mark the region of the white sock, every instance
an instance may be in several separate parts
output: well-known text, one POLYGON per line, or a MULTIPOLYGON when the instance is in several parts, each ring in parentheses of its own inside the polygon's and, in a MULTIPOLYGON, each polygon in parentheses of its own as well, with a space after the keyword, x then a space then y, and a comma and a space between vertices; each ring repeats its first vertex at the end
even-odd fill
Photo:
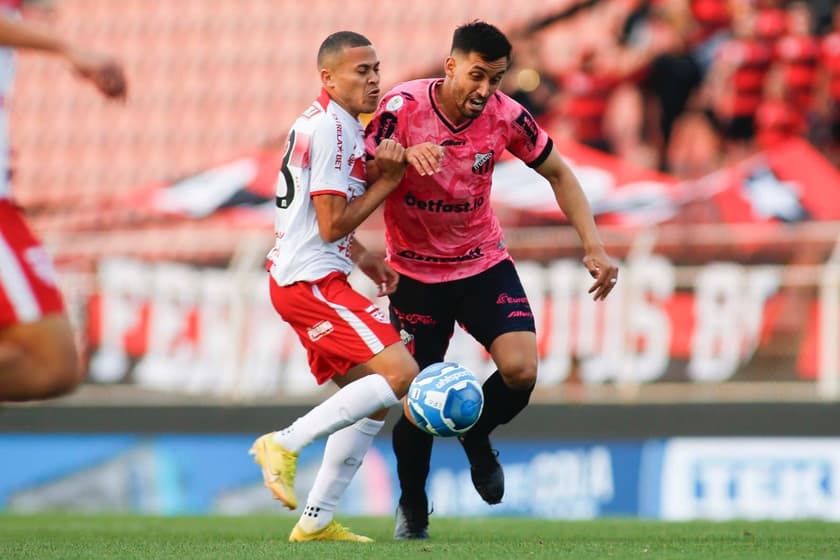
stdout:
POLYGON ((304 531, 310 533, 325 527, 333 518, 334 512, 347 487, 360 466, 376 435, 384 425, 384 421, 379 421, 368 418, 363 418, 354 424, 332 434, 327 440, 323 458, 305 507, 298 523, 304 531))
POLYGON ((315 440, 333 433, 377 411, 397 404, 399 400, 384 377, 378 374, 370 374, 345 386, 325 401, 298 419, 290 426, 274 433, 274 441, 291 451, 297 452, 315 440))

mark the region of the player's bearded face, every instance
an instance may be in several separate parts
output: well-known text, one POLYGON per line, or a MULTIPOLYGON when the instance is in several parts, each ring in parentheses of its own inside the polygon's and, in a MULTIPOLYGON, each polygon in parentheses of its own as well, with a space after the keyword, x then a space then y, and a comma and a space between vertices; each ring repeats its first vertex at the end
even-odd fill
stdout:
POLYGON ((453 85, 452 91, 455 103, 463 116, 469 119, 477 118, 483 111, 486 104, 499 87, 502 78, 509 65, 509 61, 506 57, 492 61, 486 61, 477 52, 471 52, 467 55, 456 53, 449 59, 453 62, 451 66, 447 63, 447 74, 451 74, 453 85))
POLYGON ((329 69, 325 84, 333 99, 353 115, 372 112, 376 109, 381 93, 379 85, 380 81, 379 68, 380 64, 374 48, 369 46, 346 48, 338 55, 332 68, 329 69))

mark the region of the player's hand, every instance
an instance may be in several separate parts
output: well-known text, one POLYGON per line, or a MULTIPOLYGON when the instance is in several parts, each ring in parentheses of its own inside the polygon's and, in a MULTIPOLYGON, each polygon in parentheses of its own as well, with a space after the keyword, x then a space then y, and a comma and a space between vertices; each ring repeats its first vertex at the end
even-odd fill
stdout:
POLYGON ((122 66, 115 60, 108 56, 90 51, 78 49, 72 49, 66 52, 67 58, 77 74, 93 83, 101 93, 110 98, 124 100, 128 91, 127 81, 122 66))
POLYGON ((418 174, 422 176, 431 175, 441 170, 441 161, 444 155, 444 148, 437 144, 430 142, 426 142, 406 148, 406 159, 407 163, 414 167, 418 174))
POLYGON ((366 252, 356 263, 359 268, 363 272, 376 284, 378 297, 382 297, 393 293, 396 289, 398 283, 399 277, 398 273, 386 263, 382 257, 368 252, 366 252))
POLYGON ((618 266, 616 262, 607 255, 603 248, 599 248, 589 252, 583 257, 583 263, 595 281, 587 292, 594 293, 593 298, 596 301, 605 299, 615 286, 617 282, 618 274, 618 266))
POLYGON ((405 171, 405 148, 393 139, 387 138, 382 140, 375 152, 375 160, 381 177, 383 177, 398 183, 402 178, 405 171))

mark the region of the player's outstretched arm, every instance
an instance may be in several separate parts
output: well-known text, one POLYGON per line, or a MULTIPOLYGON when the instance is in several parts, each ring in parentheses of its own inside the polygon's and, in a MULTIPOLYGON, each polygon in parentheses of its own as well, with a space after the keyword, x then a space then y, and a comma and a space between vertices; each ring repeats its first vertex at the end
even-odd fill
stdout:
POLYGON ((559 206, 576 230, 582 242, 585 252, 583 263, 595 280, 589 291, 596 300, 602 300, 607 296, 616 284, 618 276, 618 267, 616 262, 608 256, 598 233, 591 209, 579 182, 554 147, 549 156, 536 170, 549 181, 559 206))
POLYGON ((123 99, 127 92, 127 82, 122 67, 110 56, 77 47, 70 44, 52 32, 22 21, 14 20, 6 16, 0 16, 0 45, 22 49, 34 50, 63 57, 73 68, 78 75, 92 82, 102 94, 112 98, 123 99))
POLYGON ((405 171, 405 150, 398 142, 386 138, 377 148, 375 156, 378 167, 378 178, 372 183, 368 181, 368 188, 364 194, 347 203, 345 197, 323 194, 312 198, 318 220, 319 232, 326 242, 335 242, 355 230, 382 202, 398 185, 405 171))

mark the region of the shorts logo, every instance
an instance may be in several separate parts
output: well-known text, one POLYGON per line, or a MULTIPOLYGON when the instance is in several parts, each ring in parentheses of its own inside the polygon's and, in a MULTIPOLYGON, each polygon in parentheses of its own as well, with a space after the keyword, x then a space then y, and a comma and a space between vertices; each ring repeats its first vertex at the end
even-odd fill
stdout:
POLYGON ((386 107, 386 111, 398 111, 404 104, 404 100, 402 96, 397 95, 388 100, 386 107))
POLYGON ((485 175, 493 169, 494 163, 493 157, 494 153, 492 149, 489 153, 476 153, 474 157, 474 163, 472 167, 472 171, 474 174, 485 175))
MULTIPOLYGON (((404 313, 393 307, 392 310, 402 323, 429 325, 436 325, 437 321, 430 315, 411 313, 404 313)), ((413 339, 412 335, 405 333, 409 336, 413 339)), ((402 336, 402 330, 401 332, 401 338, 402 336)), ((405 339, 403 339, 404 343, 405 339)))
POLYGON ((331 322, 325 320, 316 324, 308 329, 307 333, 311 341, 315 342, 316 341, 332 332, 334 328, 331 322))
POLYGON ((399 333, 400 335, 401 341, 406 347, 413 356, 414 353, 414 335, 410 334, 404 329, 400 329, 399 333))
POLYGON ((388 318, 380 308, 374 304, 368 307, 365 311, 368 313, 377 321, 384 324, 389 324, 390 322, 388 318))
POLYGON ((513 311, 507 315, 507 318, 532 318, 533 316, 534 315, 530 312, 524 311, 513 311))
POLYGON ((520 304, 518 303, 529 304, 527 297, 510 297, 507 293, 503 293, 498 296, 496 303, 499 305, 508 304, 520 304))

